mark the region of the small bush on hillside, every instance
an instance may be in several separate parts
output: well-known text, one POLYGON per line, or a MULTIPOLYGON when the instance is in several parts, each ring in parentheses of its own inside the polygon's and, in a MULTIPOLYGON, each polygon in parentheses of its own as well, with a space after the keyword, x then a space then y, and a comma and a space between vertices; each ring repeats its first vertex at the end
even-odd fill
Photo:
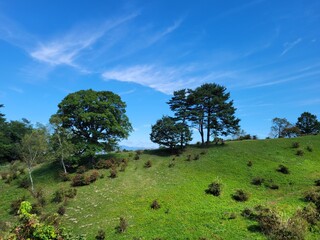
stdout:
POLYGON ((308 152, 312 152, 313 150, 314 149, 310 146, 306 146, 308 147, 306 148, 308 152))
POLYGON ((297 149, 296 155, 299 156, 303 156, 304 155, 304 151, 300 149, 298 151, 297 149))
POLYGON ((60 206, 57 211, 58 214, 62 216, 65 214, 66 210, 64 206, 60 206))
POLYGON ((120 165, 120 171, 123 172, 124 172, 127 166, 126 164, 122 162, 120 165))
POLYGON ((120 217, 119 227, 118 225, 116 228, 117 233, 121 233, 125 232, 128 227, 128 224, 125 218, 124 217, 120 217))
POLYGON ((193 160, 199 160, 200 158, 199 154, 198 154, 194 156, 193 160))
POLYGON ((255 213, 252 209, 248 208, 246 208, 241 212, 241 216, 243 216, 243 217, 248 219, 253 220, 256 218, 256 214, 255 213))
POLYGON ((301 210, 298 210, 296 214, 299 217, 305 220, 310 224, 315 226, 320 219, 320 215, 314 203, 310 203, 301 210))
POLYGON ((71 179, 70 175, 69 174, 64 172, 60 172, 59 175, 60 179, 65 182, 66 181, 70 181, 71 179))
POLYGON ((168 165, 169 168, 171 168, 175 166, 175 162, 171 161, 168 165))
POLYGON ((247 165, 248 167, 252 167, 253 164, 252 161, 248 161, 247 165))
POLYGON ((118 174, 117 169, 114 167, 110 169, 110 176, 108 177, 112 178, 116 178, 118 174))
POLYGON ((65 197, 65 190, 61 188, 57 190, 56 190, 54 194, 54 196, 52 200, 54 202, 59 203, 63 201, 64 201, 65 197))
POLYGON ((293 142, 292 144, 292 148, 299 148, 300 146, 299 142, 293 142))
POLYGON ((144 165, 145 168, 149 168, 152 167, 152 163, 149 159, 144 165))
POLYGON ((91 183, 96 181, 100 176, 99 172, 96 170, 94 170, 90 175, 90 181, 91 183))
POLYGON ((315 186, 320 186, 320 179, 316 179, 318 180, 315 180, 315 186))
POLYGON ((279 189, 279 185, 275 184, 272 184, 267 187, 273 190, 278 190, 279 189))
POLYGON ((260 185, 258 186, 262 185, 262 182, 263 184, 265 180, 263 180, 265 179, 260 177, 256 177, 252 179, 251 183, 254 185, 260 185))
POLYGON ((304 199, 308 202, 312 202, 318 206, 320 207, 320 189, 316 189, 318 190, 311 190, 305 193, 304 195, 304 199))
POLYGON ((78 167, 76 172, 79 174, 82 174, 86 172, 87 170, 85 166, 80 166, 78 167))
POLYGON ((137 153, 134 157, 134 160, 139 160, 140 158, 140 157, 137 153))
POLYGON ((96 240, 104 240, 105 238, 105 231, 103 230, 99 230, 97 235, 95 237, 96 240))
POLYGON ((193 157, 189 154, 188 156, 187 154, 187 158, 186 161, 191 161, 191 157, 193 157))
POLYGON ((77 189, 73 188, 71 188, 65 191, 65 196, 68 198, 74 198, 77 194, 77 189))
POLYGON ((212 182, 214 183, 211 183, 205 191, 207 194, 211 194, 215 196, 219 196, 221 193, 222 188, 222 184, 217 182, 212 182))
POLYGON ((87 178, 86 178, 84 174, 77 174, 77 175, 73 177, 71 185, 75 187, 77 186, 81 186, 88 185, 90 183, 87 178))
POLYGON ((204 150, 200 152, 200 155, 204 155, 207 154, 207 151, 204 150))
POLYGON ((249 195, 245 192, 242 190, 240 189, 236 191, 232 196, 233 199, 237 201, 242 202, 247 201, 249 199, 249 195))
POLYGON ((98 169, 105 169, 106 167, 106 160, 102 159, 99 159, 97 163, 95 164, 95 168, 98 169))
POLYGON ((37 190, 36 188, 32 194, 34 198, 35 197, 37 199, 45 197, 44 196, 44 190, 42 188, 38 188, 37 190))
POLYGON ((278 167, 277 171, 282 173, 285 174, 289 174, 290 172, 288 168, 289 167, 283 166, 285 165, 280 164, 278 167))
POLYGON ((160 208, 161 207, 157 200, 155 200, 151 203, 150 207, 152 207, 150 208, 156 210, 160 208))

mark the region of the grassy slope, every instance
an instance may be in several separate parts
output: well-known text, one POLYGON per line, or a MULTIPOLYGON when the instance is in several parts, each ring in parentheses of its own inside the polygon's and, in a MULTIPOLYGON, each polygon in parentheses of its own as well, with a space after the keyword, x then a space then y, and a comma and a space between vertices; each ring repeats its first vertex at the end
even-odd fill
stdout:
MULTIPOLYGON (((161 156, 161 152, 155 151, 145 152, 138 161, 130 158, 129 165, 125 172, 120 172, 118 178, 112 179, 106 177, 88 186, 78 188, 78 194, 75 199, 70 201, 66 207, 67 211, 62 221, 64 225, 70 228, 77 233, 85 233, 89 239, 93 239, 98 230, 102 229, 106 231, 107 239, 131 239, 136 236, 145 239, 152 239, 158 237, 164 239, 197 239, 202 236, 211 239, 266 239, 259 232, 250 232, 247 228, 255 223, 240 217, 241 211, 246 207, 252 207, 259 204, 271 206, 282 212, 284 218, 290 217, 296 209, 305 205, 301 198, 306 190, 312 188, 314 180, 320 179, 320 135, 293 139, 280 139, 234 142, 229 142, 224 146, 212 146, 206 150, 206 155, 200 155, 200 161, 185 161, 188 154, 196 155, 204 150, 196 147, 191 147, 179 157, 175 157, 175 167, 168 168, 169 163, 173 156, 161 156), (250 183, 252 178, 258 176, 272 180, 280 186, 280 190, 271 190, 261 186, 255 186, 250 183), (218 197, 207 195, 203 192, 213 180, 220 180, 223 185, 222 195, 218 197), (230 196, 237 189, 243 189, 251 194, 249 201, 243 203, 235 202, 230 196), (128 230, 122 234, 115 233, 115 228, 119 223, 119 216, 125 217, 129 225, 128 230), (291 148, 291 144, 297 140, 305 153, 301 158, 295 155, 296 149, 291 148), (279 164, 283 164, 289 167, 291 174, 285 175, 275 171, 279 164), (162 206, 159 210, 150 210, 150 204, 156 198, 162 206), (153 166, 146 170, 143 166, 147 160, 152 160, 153 166), (237 213, 237 219, 226 219, 227 213, 237 213), (307 145, 313 147, 313 153, 306 150, 307 145), (246 165, 250 159, 254 163, 251 168, 246 165)), ((48 199, 52 199, 52 193, 59 187, 70 187, 69 183, 63 183, 58 181, 51 165, 46 165, 35 171, 35 184, 44 188, 48 199)), ((0 220, 11 219, 8 210, 11 201, 19 196, 27 193, 13 186, 9 186, 0 181, 1 196, 0 201, 0 220)), ((51 203, 47 206, 46 211, 55 211, 59 206, 51 203)), ((307 239, 317 239, 317 235, 310 233, 307 239)), ((109 172, 105 170, 100 171, 108 176, 109 172)), ((124 157, 128 157, 128 153, 120 153, 124 157)))

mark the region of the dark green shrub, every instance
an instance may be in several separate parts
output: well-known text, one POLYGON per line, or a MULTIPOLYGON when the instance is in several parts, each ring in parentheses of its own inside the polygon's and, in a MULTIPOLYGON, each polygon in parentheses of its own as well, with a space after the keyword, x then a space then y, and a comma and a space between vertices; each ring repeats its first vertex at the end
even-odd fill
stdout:
POLYGON ((265 179, 260 177, 256 177, 252 179, 251 183, 254 185, 260 185, 258 186, 262 185, 262 182, 263 184, 265 180, 263 180, 265 179))
POLYGON ((39 197, 41 198, 38 198, 38 204, 39 204, 43 207, 47 204, 47 200, 43 197, 39 197))
POLYGON ((124 172, 127 166, 123 161, 120 165, 120 171, 123 172, 124 172))
POLYGON ((315 226, 320 219, 320 215, 314 203, 310 203, 301 210, 298 210, 296 214, 299 217, 305 220, 310 224, 315 226))
POLYGON ((173 162, 171 161, 168 165, 169 168, 171 168, 175 166, 175 162, 173 162))
POLYGON ((319 206, 320 208, 320 189, 316 189, 318 190, 311 190, 305 193, 304 195, 304 199, 308 202, 312 202, 316 204, 316 206, 319 206))
POLYGON ((299 148, 300 146, 299 142, 293 142, 292 144, 292 148, 299 148))
POLYGON ((208 152, 204 150, 199 153, 202 155, 204 155, 208 152))
POLYGON ((114 163, 114 160, 113 159, 109 159, 105 161, 105 169, 109 169, 113 167, 114 163))
POLYGON ((276 184, 272 184, 268 186, 270 189, 274 190, 278 190, 279 188, 280 187, 276 184))
POLYGON ((104 240, 105 238, 105 231, 103 230, 99 230, 97 235, 95 237, 96 240, 104 240))
POLYGON ((215 196, 219 196, 221 193, 222 188, 222 184, 217 182, 215 182, 211 183, 209 186, 208 184, 208 189, 207 189, 204 191, 208 194, 211 194, 215 196))
POLYGON ((90 178, 89 176, 90 180, 89 178, 90 183, 94 182, 98 179, 100 175, 98 171, 96 170, 95 170, 90 174, 90 178))
POLYGON ((134 157, 134 160, 139 160, 140 158, 140 157, 137 153, 134 157))
POLYGON ((315 180, 315 186, 320 186, 320 179, 316 179, 318 180, 315 180))
POLYGON ((82 186, 90 184, 90 180, 89 182, 90 179, 83 174, 77 174, 77 175, 73 177, 71 185, 75 187, 78 186, 82 186))
POLYGON ((157 200, 155 200, 151 203, 150 207, 152 207, 150 208, 156 210, 160 208, 161 207, 157 200))
POLYGON ((110 169, 110 176, 108 177, 112 178, 116 178, 118 173, 116 168, 114 167, 110 169))
POLYGON ((64 172, 60 172, 59 175, 60 179, 65 182, 66 181, 70 181, 71 179, 70 175, 69 174, 64 172))
POLYGON ((308 147, 306 148, 308 152, 312 152, 313 150, 314 149, 310 146, 306 146, 308 147))
POLYGON ((71 188, 65 191, 65 196, 68 198, 74 198, 77 194, 77 189, 73 188, 71 188))
POLYGON ((52 200, 53 202, 60 203, 63 201, 64 201, 65 197, 65 190, 61 188, 57 190, 56 190, 54 194, 54 196, 52 200))
POLYGON ((252 161, 248 161, 247 165, 248 167, 252 167, 253 164, 252 161))
POLYGON ((79 174, 82 174, 86 172, 87 170, 85 166, 80 166, 78 167, 76 172, 79 174))
POLYGON ((242 216, 248 219, 252 220, 256 219, 256 215, 254 211, 252 209, 246 208, 241 212, 241 216, 242 216))
POLYGON ((198 154, 194 156, 193 160, 199 160, 200 158, 199 154, 198 154))
POLYGON ((152 163, 149 159, 146 163, 145 161, 144 167, 146 168, 148 168, 152 167, 152 163))
POLYGON ((137 149, 136 154, 139 155, 143 154, 143 150, 138 150, 137 149))
POLYGON ((193 157, 189 154, 188 156, 187 154, 187 158, 186 161, 191 161, 191 157, 193 157))
POLYGON ((249 196, 247 193, 240 189, 236 191, 232 196, 233 199, 240 202, 243 202, 248 200, 249 196))
POLYGON ((106 167, 106 160, 101 159, 99 160, 98 161, 95 165, 95 168, 98 169, 105 169, 106 167))
POLYGON ((116 227, 116 231, 119 233, 121 233, 125 232, 128 226, 128 224, 125 218, 124 217, 120 217, 120 219, 119 226, 116 227))
POLYGON ((298 149, 296 153, 297 156, 303 156, 304 155, 304 151, 300 149, 298 149))
POLYGON ((64 206, 60 206, 57 211, 58 214, 62 216, 65 214, 66 210, 64 206))
POLYGON ((289 174, 290 173, 289 169, 285 166, 281 164, 278 166, 278 167, 277 171, 282 173, 285 174, 289 174))

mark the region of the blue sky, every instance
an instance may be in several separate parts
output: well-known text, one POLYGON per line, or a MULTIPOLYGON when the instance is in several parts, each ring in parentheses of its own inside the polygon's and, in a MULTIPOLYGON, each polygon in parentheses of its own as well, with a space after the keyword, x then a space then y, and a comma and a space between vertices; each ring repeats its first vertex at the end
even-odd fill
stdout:
MULTIPOLYGON (((119 94, 127 104, 127 113, 135 131, 122 144, 130 146, 147 147, 153 146, 149 139, 151 125, 164 115, 171 115, 167 102, 171 97, 172 91, 184 88, 194 88, 206 82, 213 82, 226 86, 237 109, 237 115, 241 120, 241 128, 248 133, 258 135, 261 139, 269 135, 272 117, 285 117, 294 124, 301 112, 308 111, 320 117, 320 30, 320 2, 316 0, 267 0, 227 1, 209 0, 189 1, 185 0, 131 1, 100 1, 28 0, 0 0, 0 103, 5 105, 3 112, 9 120, 29 119, 33 122, 48 123, 49 117, 57 111, 57 104, 68 94, 82 89, 109 90, 119 94)), ((195 140, 199 133, 194 131, 195 140)))

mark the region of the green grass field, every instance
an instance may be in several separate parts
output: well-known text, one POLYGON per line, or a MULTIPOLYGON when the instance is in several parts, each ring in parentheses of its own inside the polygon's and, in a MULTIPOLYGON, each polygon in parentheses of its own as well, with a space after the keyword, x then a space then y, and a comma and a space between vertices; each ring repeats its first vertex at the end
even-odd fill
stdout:
MULTIPOLYGON (((195 146, 188 147, 180 156, 167 155, 161 150, 145 151, 138 161, 129 156, 130 152, 124 152, 117 154, 130 160, 125 172, 119 172, 118 177, 114 179, 109 178, 109 170, 99 170, 105 177, 88 186, 77 187, 78 193, 76 197, 68 202, 65 215, 61 219, 63 225, 78 234, 85 234, 89 240, 94 238, 100 228, 106 232, 106 239, 197 239, 201 238, 212 239, 267 239, 262 233, 248 230, 256 222, 247 220, 240 215, 244 208, 260 205, 267 206, 278 210, 284 218, 288 218, 298 209, 306 205, 302 198, 304 193, 314 187, 314 181, 320 178, 320 135, 288 139, 281 139, 238 141, 227 142, 224 146, 213 145, 207 148, 202 148, 195 146), (264 186, 251 185, 251 180, 255 177, 261 177, 267 180, 272 179, 275 184, 279 185, 279 190, 272 190, 264 186), (212 181, 220 181, 223 187, 221 196, 217 197, 204 193, 208 186, 212 181), (249 193, 250 199, 245 202, 237 202, 230 196, 238 189, 242 189, 249 193), (120 234, 115 230, 121 216, 128 221, 128 230, 120 234), (296 156, 297 149, 291 147, 293 142, 300 142, 300 147, 304 152, 303 156, 296 156), (279 164, 283 164, 289 168, 290 174, 283 174, 276 171, 279 164), (150 205, 156 198, 162 207, 157 210, 150 209, 150 205), (199 160, 186 161, 188 155, 197 155, 201 156, 199 160), (151 160, 152 168, 143 168, 146 160, 151 160), (175 166, 167 167, 174 157, 175 166), (231 213, 236 215, 236 219, 228 219, 231 213), (252 161, 253 165, 248 168, 247 161, 252 161), (308 151, 307 146, 311 147, 313 151, 308 151)), ((60 188, 70 188, 70 182, 60 182, 57 171, 60 166, 52 164, 43 164, 34 171, 34 179, 36 188, 43 188, 48 203, 43 212, 51 213, 56 212, 60 205, 50 201, 55 191, 60 188)), ((7 221, 14 222, 15 218, 9 214, 10 203, 25 194, 29 200, 34 201, 28 191, 17 187, 16 180, 9 185, 0 180, 1 195, 0 200, 0 219, 2 223, 7 221)), ((306 239, 319 239, 320 232, 309 232, 306 239)), ((0 166, 0 171, 4 170, 7 166, 0 166)))

